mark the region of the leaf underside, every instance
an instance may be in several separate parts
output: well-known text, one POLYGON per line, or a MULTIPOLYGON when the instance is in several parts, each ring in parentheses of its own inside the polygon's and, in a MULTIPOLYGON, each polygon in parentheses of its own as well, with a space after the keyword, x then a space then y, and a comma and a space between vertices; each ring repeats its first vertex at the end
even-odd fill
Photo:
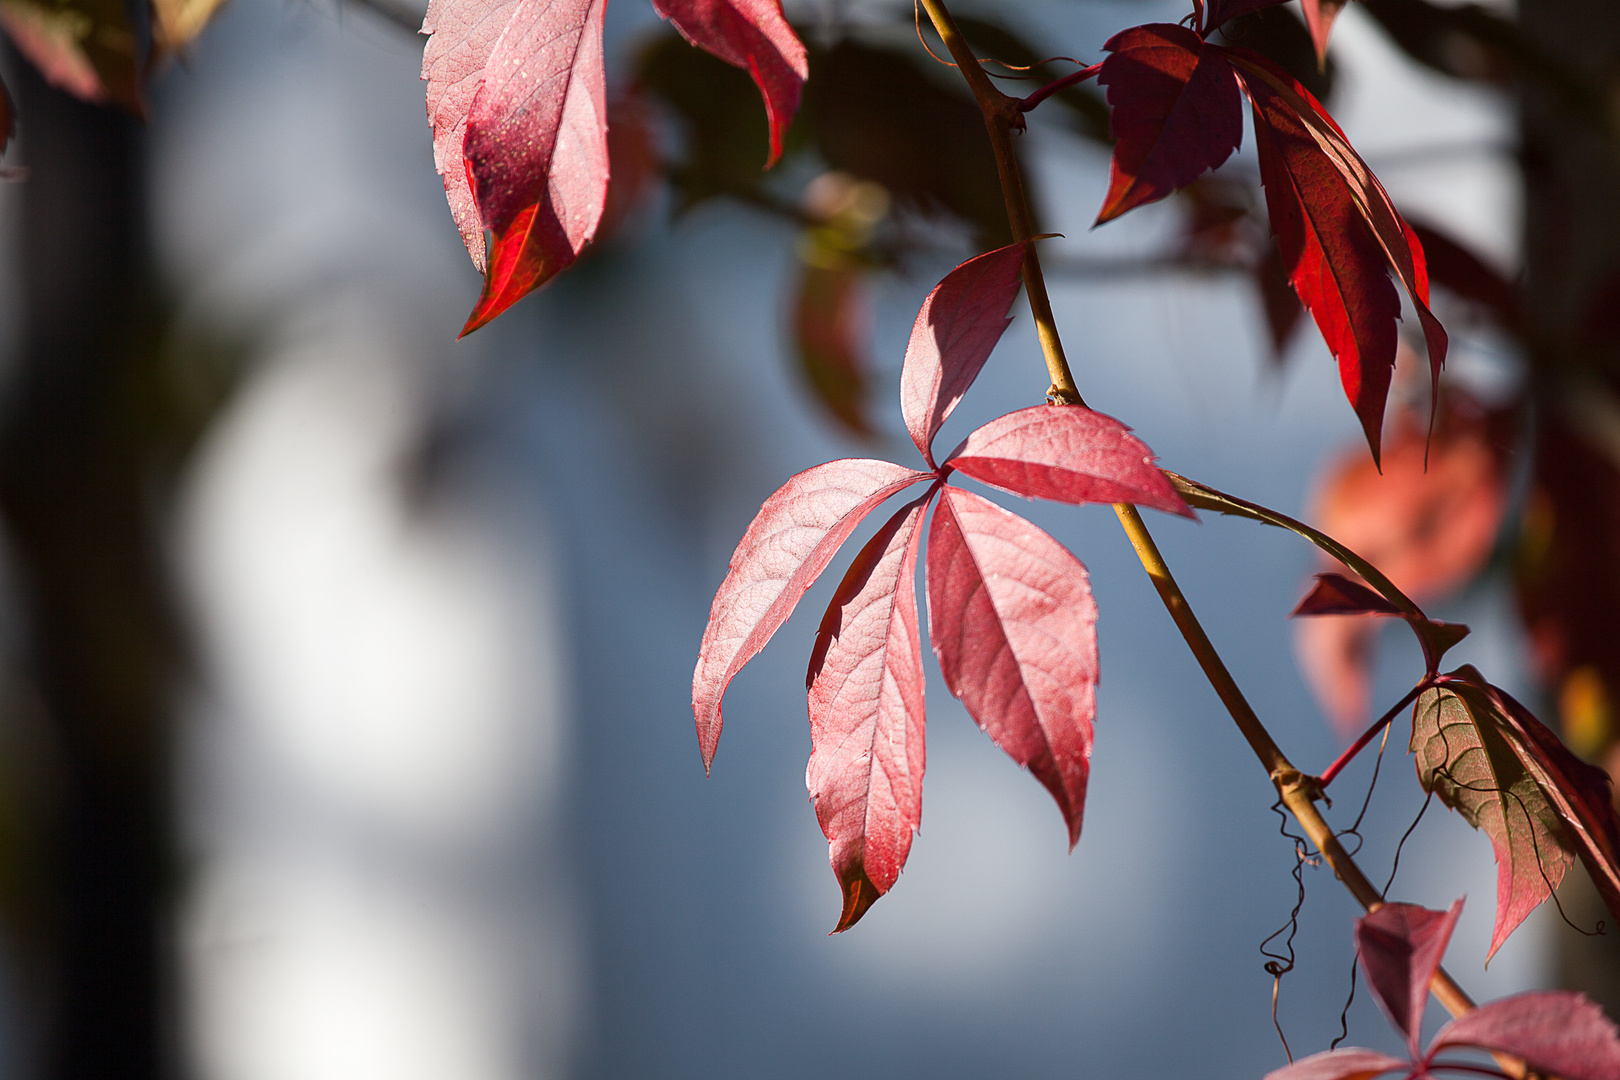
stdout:
POLYGON ((1493 954, 1525 917, 1557 887, 1574 858, 1572 841, 1540 778, 1533 769, 1535 750, 1523 744, 1481 679, 1475 673, 1424 692, 1415 704, 1411 745, 1422 786, 1492 839, 1498 870, 1497 909, 1489 955, 1493 954))
POLYGON ((1358 955, 1373 994, 1388 1017, 1406 1037, 1411 1057, 1417 1058, 1424 1012, 1428 1001, 1430 982, 1440 965, 1464 903, 1459 899, 1445 913, 1410 904, 1390 903, 1356 920, 1355 939, 1358 955))

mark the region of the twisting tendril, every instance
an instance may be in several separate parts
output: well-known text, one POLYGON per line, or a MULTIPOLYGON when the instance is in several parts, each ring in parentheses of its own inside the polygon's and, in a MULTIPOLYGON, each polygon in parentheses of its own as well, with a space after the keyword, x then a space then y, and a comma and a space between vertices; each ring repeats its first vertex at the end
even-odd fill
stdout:
POLYGON ((1305 902, 1304 867, 1320 865, 1320 855, 1310 854, 1307 838, 1289 831, 1290 818, 1283 808, 1283 803, 1280 798, 1270 809, 1280 817, 1279 833, 1293 843, 1295 861, 1291 872, 1297 887, 1296 900, 1285 924, 1261 942, 1258 950, 1268 959, 1263 966, 1265 971, 1273 977, 1271 1012, 1272 1021, 1290 1063, 1293 1059, 1289 1044, 1278 1017, 1278 1005, 1281 978, 1293 970, 1297 961, 1293 943, 1298 931, 1299 915, 1305 902), (1280 952, 1268 947, 1279 937, 1283 938, 1280 952))

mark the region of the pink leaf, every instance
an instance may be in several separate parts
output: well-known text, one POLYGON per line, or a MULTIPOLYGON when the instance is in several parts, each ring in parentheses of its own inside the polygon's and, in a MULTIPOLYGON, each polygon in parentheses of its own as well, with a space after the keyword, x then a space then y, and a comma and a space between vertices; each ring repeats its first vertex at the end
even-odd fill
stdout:
POLYGON ((1508 1054, 1522 1060, 1534 1071, 1566 1080, 1620 1080, 1620 1040, 1615 1027, 1598 1006, 1581 995, 1564 991, 1525 993, 1484 1005, 1446 1025, 1438 1032, 1428 1051, 1430 1058, 1447 1046, 1467 1046, 1508 1054))
POLYGON ((759 88, 765 104, 771 136, 771 151, 768 168, 782 153, 783 138, 799 106, 803 83, 808 77, 807 52, 782 14, 780 0, 654 0, 655 11, 670 21, 687 40, 732 65, 748 71, 759 88))
POLYGON ((472 332, 573 263, 595 234, 605 206, 609 174, 602 44, 603 0, 519 0, 509 8, 470 0, 443 0, 430 11, 427 25, 448 36, 438 48, 432 41, 424 60, 438 161, 452 209, 475 262, 485 261, 486 280, 483 293, 461 334, 472 332), (467 211, 462 180, 454 176, 458 154, 463 158, 466 182, 477 211, 476 223, 467 211), (485 260, 476 234, 487 228, 495 233, 495 250, 485 260), (504 25, 491 44, 488 32, 504 18, 504 25), (465 91, 474 79, 481 79, 470 98, 465 91))
POLYGON ((1236 76, 1221 47, 1207 46, 1194 31, 1175 24, 1151 24, 1128 29, 1110 39, 1104 46, 1110 53, 1097 76, 1113 108, 1111 126, 1116 142, 1111 164, 1110 186, 1097 219, 1099 225, 1143 204, 1161 199, 1224 163, 1242 141, 1242 100, 1236 76))
POLYGON ((693 708, 705 769, 711 764, 722 728, 721 701, 731 679, 770 639, 860 521, 883 500, 932 474, 916 472, 883 460, 844 459, 817 466, 794 476, 765 502, 732 555, 729 571, 715 595, 693 678, 693 708))
POLYGON ((1325 62, 1331 28, 1340 10, 1344 7, 1347 0, 1300 0, 1317 54, 1319 63, 1325 62))
POLYGON ((1085 568, 1063 546, 1025 520, 961 489, 945 487, 928 536, 927 583, 930 635, 948 686, 991 739, 1019 764, 1027 767, 1054 796, 1067 823, 1071 849, 1080 835, 1092 743, 1098 670, 1095 631, 1096 609, 1085 568))
POLYGON ((476 268, 483 273, 486 265, 484 227, 474 201, 463 153, 468 112, 483 81, 484 70, 497 41, 505 29, 518 0, 488 0, 482 3, 465 0, 430 0, 421 33, 431 35, 424 49, 421 77, 426 83, 426 108, 433 136, 435 166, 443 181, 451 213, 476 268))
POLYGON ((1406 1035, 1413 1058, 1417 1058, 1422 1021, 1429 994, 1430 981, 1439 966, 1462 907, 1461 898, 1446 912, 1433 911, 1416 905, 1397 903, 1387 904, 1357 920, 1355 935, 1358 952, 1373 994, 1393 1023, 1406 1035))
POLYGON ((925 764, 924 683, 915 592, 915 573, 923 516, 932 491, 898 511, 857 555, 829 606, 818 633, 806 678, 813 747, 805 778, 845 900, 835 933, 853 925, 877 899, 893 886, 906 861, 914 832, 920 825, 922 783, 925 764))
POLYGON ((901 379, 901 405, 908 431, 931 467, 935 464, 931 449, 932 438, 968 390, 1011 320, 1007 313, 1019 290, 1026 244, 1013 244, 976 257, 955 268, 931 291, 918 313, 907 349, 901 379))
POLYGON ((1152 451, 1116 419, 1080 406, 1042 404, 1007 414, 975 430, 944 464, 988 484, 1019 495, 1076 504, 1090 502, 1133 503, 1191 517, 1195 516, 1155 464, 1152 451))
POLYGON ((1368 1080, 1383 1073, 1400 1070, 1404 1072, 1410 1068, 1408 1062, 1371 1050, 1349 1047, 1315 1054, 1268 1073, 1263 1080, 1368 1080))

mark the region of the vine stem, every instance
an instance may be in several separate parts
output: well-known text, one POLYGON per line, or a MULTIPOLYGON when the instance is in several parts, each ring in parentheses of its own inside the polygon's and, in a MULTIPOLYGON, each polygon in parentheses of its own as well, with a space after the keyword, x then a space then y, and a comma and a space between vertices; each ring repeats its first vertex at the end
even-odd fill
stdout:
MULTIPOLYGON (((1121 503, 1113 507, 1156 590, 1202 670, 1268 774, 1283 803, 1356 900, 1369 912, 1383 905, 1383 897, 1337 839, 1315 804, 1322 794, 1319 783, 1293 766, 1250 706, 1190 607, 1135 506, 1121 503)), ((1036 248, 1021 173, 1012 142, 1012 132, 1025 127, 1019 100, 1002 93, 991 83, 942 0, 918 0, 952 56, 981 109, 994 154, 1014 241, 1027 243, 1024 259, 1024 285, 1051 380, 1049 401, 1085 405, 1068 364, 1055 323, 1036 248)), ((1476 1007, 1471 999, 1442 967, 1431 980, 1431 991, 1452 1016, 1461 1016, 1476 1007)), ((1522 1063, 1497 1058, 1513 1077, 1525 1076, 1522 1063)))

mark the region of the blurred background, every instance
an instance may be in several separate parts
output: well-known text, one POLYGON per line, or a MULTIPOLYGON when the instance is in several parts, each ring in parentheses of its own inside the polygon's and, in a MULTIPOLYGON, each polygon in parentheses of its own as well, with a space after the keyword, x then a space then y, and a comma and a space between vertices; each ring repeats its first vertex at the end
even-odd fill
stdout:
MULTIPOLYGON (((839 455, 912 457, 895 403, 900 360, 917 304, 945 271, 1005 232, 980 120, 950 71, 927 57, 905 4, 806 0, 787 8, 813 50, 808 96, 782 166, 764 175, 764 116, 746 76, 687 47, 639 0, 616 0, 606 15, 615 181, 605 236, 575 269, 463 342, 454 337, 480 291, 433 169, 412 0, 231 0, 203 31, 159 24, 170 54, 146 82, 105 43, 132 40, 123 4, 0 2, 19 135, 4 156, 0 416, 0 1076, 225 1080, 513 1080, 517 1078, 1210 1075, 1256 1078, 1284 1062, 1261 943, 1298 961, 1280 983, 1276 1016, 1296 1054, 1327 1048, 1351 990, 1351 897, 1279 832, 1271 788, 1182 646, 1107 508, 1019 507, 1087 562, 1098 598, 1103 672, 1086 831, 1072 856, 1050 799, 990 744, 932 674, 925 824, 900 883, 855 929, 831 938, 840 897, 802 780, 809 742, 800 677, 829 580, 732 687, 714 776, 704 779, 692 728, 688 681, 712 594, 752 513, 789 474, 839 455), (43 46, 66 12, 78 19, 79 61, 43 46)), ((1452 654, 1518 694, 1594 761, 1610 752, 1620 498, 1614 393, 1620 229, 1613 109, 1620 15, 1602 0, 1524 0, 1514 8, 1374 0, 1345 9, 1324 76, 1292 8, 1233 29, 1310 80, 1408 216, 1422 225, 1453 350, 1429 472, 1422 471, 1426 379, 1399 378, 1378 478, 1322 340, 1278 282, 1250 147, 1186 194, 1089 232, 1107 181, 1107 110, 1094 90, 1075 90, 1035 112, 1024 140, 1058 318, 1088 402, 1131 423, 1167 467, 1324 525, 1473 635, 1452 654)), ((1300 767, 1319 770, 1423 671, 1416 648, 1357 619, 1288 624, 1316 557, 1290 534, 1211 517, 1151 522, 1183 586, 1259 712, 1300 767)), ((1613 996, 1613 936, 1586 938, 1545 904, 1484 968, 1496 879, 1488 839, 1435 806, 1406 840, 1391 896, 1436 906, 1469 896, 1448 966, 1477 998, 1566 983, 1613 996)), ((1119 28, 1185 14, 1173 1, 1011 0, 959 10, 981 54, 1023 66, 1057 53, 1089 64, 1119 28)), ((1047 379, 1023 308, 944 438, 1040 398, 1047 379)), ((1362 863, 1381 883, 1422 803, 1398 721, 1363 825, 1362 863)), ((1335 784, 1334 825, 1350 825, 1374 771, 1370 752, 1335 784)), ((1393 1036, 1363 993, 1346 1012, 1351 1043, 1393 1048, 1393 1036)), ((1603 915, 1573 875, 1559 899, 1585 932, 1603 915)))

